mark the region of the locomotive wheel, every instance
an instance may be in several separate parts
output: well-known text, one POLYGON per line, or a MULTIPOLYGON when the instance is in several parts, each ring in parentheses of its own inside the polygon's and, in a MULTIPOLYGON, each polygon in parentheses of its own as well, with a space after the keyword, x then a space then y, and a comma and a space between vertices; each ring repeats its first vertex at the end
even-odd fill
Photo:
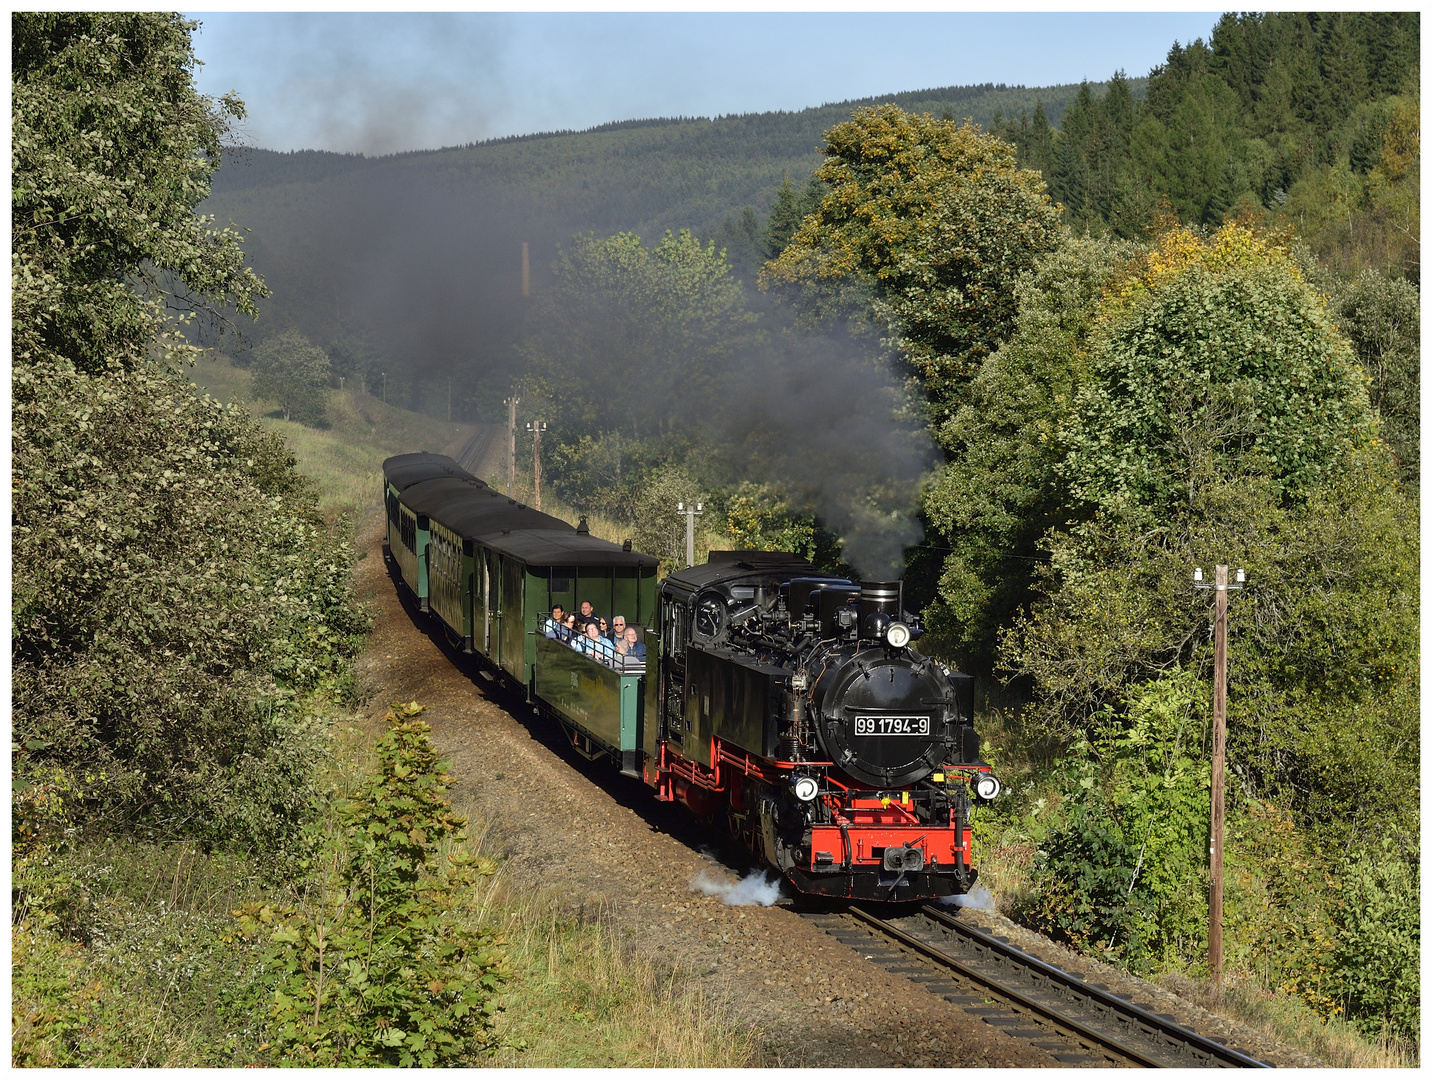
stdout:
POLYGON ((727 815, 728 828, 732 836, 740 841, 750 850, 756 851, 756 832, 754 823, 751 815, 747 813, 739 813, 734 810, 728 810, 727 815))

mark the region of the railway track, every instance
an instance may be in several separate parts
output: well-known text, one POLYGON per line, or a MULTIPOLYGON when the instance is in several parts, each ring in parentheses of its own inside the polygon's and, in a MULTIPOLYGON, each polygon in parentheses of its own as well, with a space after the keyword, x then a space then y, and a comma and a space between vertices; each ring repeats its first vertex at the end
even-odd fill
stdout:
POLYGON ((1085 983, 1079 976, 1066 973, 932 905, 911 914, 887 920, 855 905, 839 913, 806 913, 807 917, 861 956, 907 978, 1007 1034, 1046 1051, 1064 1066, 1080 1067, 1266 1068, 1263 1062, 1178 1024, 1175 1018, 1149 1010, 1106 989, 1085 983))

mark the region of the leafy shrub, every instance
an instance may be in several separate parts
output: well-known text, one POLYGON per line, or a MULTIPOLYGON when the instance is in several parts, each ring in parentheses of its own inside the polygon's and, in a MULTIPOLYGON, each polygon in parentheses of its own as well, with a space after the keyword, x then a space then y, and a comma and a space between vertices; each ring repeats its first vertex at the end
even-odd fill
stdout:
POLYGON ((1194 951, 1206 922, 1206 860, 1209 766, 1202 752, 1204 718, 1194 704, 1200 695, 1198 680, 1182 672, 1138 688, 1129 704, 1127 722, 1116 722, 1110 713, 1093 741, 1079 741, 1059 765, 1055 780, 1066 799, 1039 846, 1033 869, 1034 888, 1024 915, 1032 924, 1055 937, 1091 951, 1111 951, 1132 967, 1143 970, 1194 951))
POLYGON ((1334 941, 1336 933, 1330 910, 1338 888, 1334 870, 1323 852, 1297 824, 1288 806, 1278 802, 1251 801, 1230 811, 1225 846, 1225 962, 1228 969, 1248 971, 1263 985, 1285 998, 1296 999, 1323 1020, 1340 1014, 1342 1010, 1334 995, 1334 941))
POLYGON ((288 1064, 326 1066, 454 1064, 470 1057, 481 1045, 495 1007, 492 998, 504 975, 503 953, 491 934, 478 929, 467 906, 476 876, 494 872, 492 861, 440 855, 442 841, 460 839, 464 820, 452 812, 443 791, 454 782, 429 741, 427 724, 415 719, 421 706, 395 706, 386 717, 389 729, 377 745, 379 773, 340 808, 341 827, 321 835, 302 902, 284 907, 255 903, 236 910, 237 939, 258 945, 264 990, 271 994, 270 1039, 275 1056, 288 1064))
POLYGON ((1380 1035, 1390 1028, 1402 1036, 1420 1038, 1420 883, 1418 870, 1389 838, 1382 845, 1348 856, 1339 869, 1340 895, 1336 908, 1336 986, 1344 1000, 1348 1017, 1367 1034, 1380 1035))
POLYGON ((327 685, 338 688, 369 624, 350 593, 351 546, 316 515, 312 494, 285 446, 248 416, 198 394, 182 377, 153 366, 88 375, 59 362, 17 367, 12 375, 14 456, 12 638, 14 730, 17 740, 32 748, 16 768, 61 767, 75 783, 75 814, 145 822, 162 832, 261 849, 282 847, 304 815, 323 734, 296 697, 327 685))

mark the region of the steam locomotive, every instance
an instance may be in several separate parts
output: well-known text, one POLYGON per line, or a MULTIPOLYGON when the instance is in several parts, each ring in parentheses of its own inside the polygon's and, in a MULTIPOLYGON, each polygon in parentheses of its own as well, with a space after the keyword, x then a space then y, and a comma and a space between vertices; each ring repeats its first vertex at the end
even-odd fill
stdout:
POLYGON ((798 893, 900 902, 963 893, 972 886, 970 814, 975 803, 996 797, 1000 783, 979 756, 980 740, 973 726, 973 681, 914 650, 920 623, 903 610, 900 582, 863 582, 819 575, 808 561, 792 554, 748 551, 712 552, 708 562, 656 580, 656 560, 501 496, 446 457, 411 453, 384 462, 384 499, 388 512, 387 556, 399 580, 456 644, 523 689, 535 710, 559 723, 576 750, 591 759, 608 758, 625 774, 651 785, 657 798, 681 803, 714 826, 722 822, 798 893), (572 648, 546 614, 554 603, 572 611, 585 599, 603 613, 623 613, 647 643, 647 658, 593 654, 572 648))

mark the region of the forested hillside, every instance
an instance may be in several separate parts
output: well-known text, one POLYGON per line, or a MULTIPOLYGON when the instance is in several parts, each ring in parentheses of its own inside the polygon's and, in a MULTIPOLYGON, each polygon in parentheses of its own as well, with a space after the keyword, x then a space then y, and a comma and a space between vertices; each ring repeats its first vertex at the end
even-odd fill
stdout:
MULTIPOLYGON (((533 295, 548 291, 557 248, 578 233, 631 231, 653 243, 666 231, 687 228, 734 251, 744 241, 741 276, 753 287, 755 268, 763 258, 740 227, 743 207, 764 218, 785 176, 801 187, 819 162, 822 133, 871 99, 786 113, 623 122, 586 131, 537 135, 376 159, 311 151, 284 154, 258 149, 230 150, 201 211, 248 228, 248 255, 274 290, 259 337, 293 325, 333 355, 337 372, 373 382, 386 370, 390 400, 435 413, 453 375, 457 407, 464 417, 497 420, 514 374, 513 357, 522 314, 521 249, 528 243, 533 295)), ((998 114, 1043 109, 1057 119, 1079 89, 1076 85, 1031 89, 983 85, 887 95, 906 109, 991 123, 998 114)))
POLYGON ((1072 225, 1133 237, 1148 227, 1164 204, 1189 224, 1214 225, 1228 218, 1264 218, 1294 228, 1324 261, 1344 272, 1369 266, 1417 281, 1419 274, 1418 159, 1420 22, 1416 13, 1225 14, 1208 40, 1176 46, 1150 74, 1143 92, 1115 76, 1105 94, 1082 87, 1054 129, 1039 117, 1006 119, 992 130, 1019 146, 1021 163, 1041 171, 1072 225))

